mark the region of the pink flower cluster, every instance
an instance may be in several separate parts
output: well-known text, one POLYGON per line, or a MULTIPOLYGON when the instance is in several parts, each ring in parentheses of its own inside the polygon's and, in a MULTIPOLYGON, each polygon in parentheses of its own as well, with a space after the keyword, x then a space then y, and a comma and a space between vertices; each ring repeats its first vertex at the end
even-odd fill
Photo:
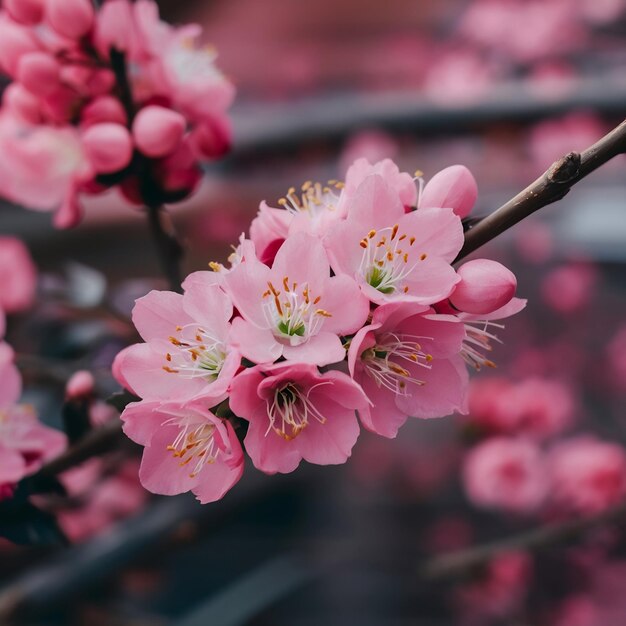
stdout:
POLYGON ((374 165, 360 159, 348 170, 345 183, 303 184, 300 194, 291 188, 275 209, 263 203, 246 239, 243 235, 228 267, 211 262, 212 272, 196 272, 185 279, 183 295, 154 291, 137 301, 132 318, 144 342, 128 348, 118 356, 113 369, 119 381, 143 400, 128 406, 122 416, 128 436, 145 447, 141 473, 142 484, 154 492, 169 494, 192 490, 203 503, 220 498, 240 478, 243 468, 243 450, 227 416, 231 413, 248 423, 244 446, 256 468, 270 474, 293 471, 302 460, 317 464, 345 463, 359 435, 359 424, 377 434, 392 438, 408 417, 433 418, 466 411, 467 365, 493 365, 485 354, 491 347, 493 321, 523 309, 525 302, 514 297, 516 278, 502 265, 485 259, 468 262, 457 271, 451 266, 464 242, 461 218, 470 213, 477 194, 475 181, 467 169, 456 165, 437 174, 425 186, 387 159, 374 165))
POLYGON ((13 361, 13 351, 7 343, 0 341, 0 500, 11 496, 16 485, 21 479, 34 472, 46 461, 55 457, 64 450, 67 444, 66 436, 61 432, 40 424, 32 406, 18 403, 21 393, 21 377, 13 361))
POLYGON ((545 443, 562 432, 572 423, 574 400, 570 389, 562 383, 535 378, 513 383, 497 378, 474 382, 471 389, 469 424, 478 432, 488 437, 470 449, 464 461, 463 478, 467 495, 476 506, 517 513, 556 516, 575 514, 596 514, 620 502, 626 494, 626 450, 618 444, 605 442, 588 435, 581 435, 554 442, 545 443))
POLYGON ((115 185, 130 202, 140 204, 177 201, 191 193, 200 180, 199 161, 219 157, 229 148, 230 130, 226 113, 235 91, 215 66, 215 51, 195 45, 202 29, 194 25, 174 28, 161 21, 154 0, 107 0, 97 12, 90 0, 6 0, 0 13, 0 69, 14 81, 4 91, 0 116, 0 195, 38 211, 55 211, 55 225, 69 228, 81 218, 80 194, 97 194, 115 185), (120 62, 125 69, 126 80, 120 80, 120 62))

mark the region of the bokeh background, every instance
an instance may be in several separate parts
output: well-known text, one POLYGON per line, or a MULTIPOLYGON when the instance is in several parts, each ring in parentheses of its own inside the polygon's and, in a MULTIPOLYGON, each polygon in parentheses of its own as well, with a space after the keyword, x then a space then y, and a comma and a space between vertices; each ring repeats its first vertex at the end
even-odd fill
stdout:
MULTIPOLYGON (((74 548, 1 546, 0 577, 21 607, 17 623, 49 625, 177 625, 415 625, 620 626, 626 623, 626 562, 623 523, 590 532, 573 544, 558 545, 533 556, 522 551, 443 581, 423 581, 419 567, 431 556, 502 538, 545 523, 551 516, 482 510, 471 503, 461 479, 465 458, 477 443, 476 420, 451 417, 434 421, 411 421, 393 442, 362 434, 349 463, 340 467, 303 467, 290 476, 267 477, 248 470, 241 485, 220 502, 202 508, 189 497, 148 497, 137 484, 133 452, 101 461, 107 469, 86 467, 66 478, 82 506, 66 510, 62 529, 78 543, 74 548)), ((560 155, 587 147, 623 118, 626 107, 626 2, 622 0, 320 0, 313 4, 280 0, 162 0, 162 16, 170 22, 201 22, 207 41, 218 48, 220 65, 238 87, 238 99, 233 111, 234 147, 228 159, 208 168, 200 193, 170 212, 186 248, 185 272, 205 268, 209 260, 223 260, 264 199, 273 205, 291 185, 342 177, 355 157, 394 158, 404 171, 421 170, 427 178, 448 164, 463 163, 476 175, 480 194, 474 216, 485 215, 528 184, 560 155)), ((528 308, 497 333, 504 342, 493 351, 498 370, 478 373, 475 380, 505 379, 516 385, 538 380, 556 385, 567 400, 548 390, 534 409, 539 421, 566 406, 542 447, 582 432, 615 442, 626 442, 626 163, 619 157, 579 185, 560 203, 542 210, 477 253, 513 267, 519 279, 518 295, 529 299, 528 308)), ((21 359, 31 399, 47 422, 58 423, 59 383, 79 367, 95 370, 103 397, 117 388, 107 372, 113 355, 135 337, 127 319, 134 299, 163 284, 143 215, 110 194, 89 204, 85 222, 74 231, 54 232, 48 216, 5 205, 0 208, 0 233, 20 236, 28 245, 41 273, 39 305, 13 323, 9 340, 32 357, 21 359)))

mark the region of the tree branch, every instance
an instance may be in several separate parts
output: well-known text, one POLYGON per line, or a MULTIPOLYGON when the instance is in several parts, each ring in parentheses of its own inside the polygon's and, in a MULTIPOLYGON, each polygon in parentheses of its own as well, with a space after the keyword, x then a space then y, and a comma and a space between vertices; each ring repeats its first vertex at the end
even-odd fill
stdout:
POLYGON ((426 581, 435 581, 461 575, 473 569, 486 564, 494 558, 503 553, 518 550, 537 551, 576 539, 588 531, 606 524, 620 520, 626 517, 626 502, 595 516, 566 522, 561 524, 542 527, 494 542, 475 547, 470 549, 434 558, 419 568, 417 576, 426 581))
POLYGON ((465 236, 465 243, 456 260, 458 261, 499 235, 536 211, 563 198, 576 183, 615 157, 626 152, 626 119, 623 122, 593 145, 581 153, 571 152, 554 163, 550 168, 528 187, 470 229, 465 236))

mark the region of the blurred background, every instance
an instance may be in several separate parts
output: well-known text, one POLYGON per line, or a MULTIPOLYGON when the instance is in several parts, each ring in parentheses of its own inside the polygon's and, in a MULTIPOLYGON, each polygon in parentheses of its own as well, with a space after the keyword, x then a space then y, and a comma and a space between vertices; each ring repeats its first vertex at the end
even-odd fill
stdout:
MULTIPOLYGON (((64 478, 81 506, 66 510, 60 526, 76 545, 71 548, 2 545, 0 609, 20 624, 114 626, 293 625, 409 625, 620 626, 626 623, 626 567, 624 522, 593 529, 573 543, 562 543, 533 554, 520 549, 440 580, 425 579, 420 568, 429 557, 500 539, 563 517, 563 512, 480 508, 466 488, 467 456, 489 437, 518 434, 501 423, 522 406, 539 450, 552 450, 560 440, 580 436, 622 444, 626 439, 626 164, 621 156, 582 182, 560 204, 547 207, 473 255, 501 260, 518 275, 518 295, 529 300, 528 308, 497 331, 503 342, 493 351, 498 370, 479 373, 470 417, 410 422, 393 442, 362 434, 349 463, 338 468, 305 466, 289 476, 267 477, 249 468, 240 486, 220 502, 202 508, 189 497, 148 497, 137 484, 133 453, 88 464, 64 478)), ((565 152, 586 148, 624 118, 626 107, 626 0, 349 0, 308 4, 283 0, 162 0, 162 17, 171 22, 199 22, 219 52, 219 65, 238 87, 233 115, 234 147, 227 159, 209 168, 199 194, 170 212, 186 248, 185 273, 224 259, 265 198, 273 206, 291 185, 342 177, 354 158, 392 158, 406 171, 422 170, 426 179, 447 165, 462 163, 472 171, 480 185, 475 217, 489 213, 528 184, 565 152)), ((54 231, 48 216, 5 205, 0 208, 0 233, 20 236, 28 245, 41 274, 39 305, 12 323, 8 340, 23 348, 22 365, 31 399, 47 423, 59 423, 60 381, 81 367, 95 370, 103 397, 117 388, 107 371, 115 352, 135 339, 127 318, 135 298, 164 285, 143 216, 111 193, 90 203, 84 224, 72 231, 54 231)), ((578 519, 590 510, 582 505, 567 518, 578 519)))

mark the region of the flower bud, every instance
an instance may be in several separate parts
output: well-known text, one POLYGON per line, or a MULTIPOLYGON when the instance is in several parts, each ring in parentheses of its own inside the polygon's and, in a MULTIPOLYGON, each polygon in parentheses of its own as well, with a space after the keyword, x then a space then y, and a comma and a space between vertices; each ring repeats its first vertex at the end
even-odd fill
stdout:
POLYGON ((132 129, 133 137, 138 149, 147 156, 153 158, 161 158, 173 152, 178 146, 183 136, 186 126, 185 118, 175 111, 160 106, 152 105, 141 109, 135 118, 132 129))
POLYGON ((33 94, 18 83, 10 83, 4 91, 2 102, 6 110, 19 119, 32 124, 38 124, 41 119, 41 112, 38 99, 33 94))
POLYGON ((509 302, 515 294, 517 283, 515 275, 500 263, 485 259, 477 259, 466 263, 459 268, 457 272, 461 279, 449 299, 453 306, 463 312, 475 314, 485 314, 490 313, 500 308, 509 302))
POLYGON ((43 14, 43 0, 4 0, 3 7, 15 21, 27 25, 32 25, 37 24, 42 20, 43 14))
POLYGON ((0 14, 0 66, 5 73, 14 78, 18 67, 17 66, 22 55, 39 50, 39 46, 32 32, 32 30, 14 22, 6 15, 0 14))
POLYGON ((27 89, 36 96, 42 97, 46 97, 53 93, 59 86, 59 80, 60 64, 50 55, 43 52, 32 52, 22 56, 19 61, 17 67, 17 80, 27 89))
POLYGON ((73 374, 67 382, 65 392, 67 400, 78 400, 91 397, 94 393, 95 381, 93 376, 89 371, 83 370, 79 370, 73 374))
POLYGON ((90 126, 83 134, 82 139, 85 150, 90 161, 97 173, 108 174, 116 172, 126 167, 131 162, 133 150, 132 140, 129 132, 124 126, 114 123, 101 123, 90 126))
POLYGON ((127 116, 123 106, 117 98, 108 95, 98 97, 83 108, 81 115, 81 126, 86 128, 95 124, 106 122, 110 122, 122 125, 126 125, 127 121, 127 116))
POLYGON ((471 173, 464 165, 453 165, 439 172, 424 186, 419 203, 420 207, 452 208, 461 219, 469 215, 476 201, 478 193, 476 181, 471 173))
POLYGON ((200 159, 216 159, 227 153, 231 145, 231 130, 228 121, 224 120, 206 120, 195 128, 191 135, 191 145, 196 155, 200 159))
POLYGON ((71 39, 79 39, 87 34, 93 26, 95 14, 93 5, 91 0, 46 0, 46 16, 49 23, 58 34, 71 39))

